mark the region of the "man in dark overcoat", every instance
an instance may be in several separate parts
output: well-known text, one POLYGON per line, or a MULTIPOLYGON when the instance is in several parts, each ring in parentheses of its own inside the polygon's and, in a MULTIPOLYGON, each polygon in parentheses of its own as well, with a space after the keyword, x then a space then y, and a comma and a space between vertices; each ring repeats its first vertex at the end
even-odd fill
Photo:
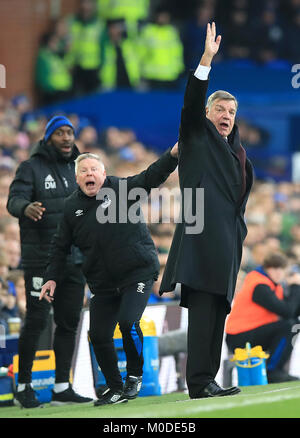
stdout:
POLYGON ((179 135, 179 179, 182 196, 182 219, 177 225, 160 289, 161 294, 173 290, 177 283, 181 283, 181 306, 188 308, 188 332, 187 339, 188 351, 186 377, 190 398, 197 398, 237 394, 240 390, 236 387, 223 389, 214 380, 219 369, 225 320, 230 310, 241 259, 243 242, 247 233, 244 217, 245 208, 253 180, 252 166, 240 142, 238 128, 235 123, 237 102, 234 96, 224 91, 217 91, 210 96, 205 104, 209 73, 212 60, 219 48, 221 36, 216 37, 215 23, 208 24, 204 52, 199 65, 195 72, 190 74, 185 93, 179 135))

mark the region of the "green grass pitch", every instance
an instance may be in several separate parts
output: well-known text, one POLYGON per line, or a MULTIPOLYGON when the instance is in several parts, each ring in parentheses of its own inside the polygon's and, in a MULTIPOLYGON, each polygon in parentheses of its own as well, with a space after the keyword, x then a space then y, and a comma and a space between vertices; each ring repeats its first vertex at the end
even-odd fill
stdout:
POLYGON ((206 399, 190 400, 186 393, 174 393, 150 397, 141 397, 123 404, 109 406, 95 407, 91 404, 83 406, 71 405, 60 407, 53 407, 46 403, 42 409, 21 409, 17 407, 1 407, 0 412, 0 418, 106 418, 182 418, 296 418, 300 418, 300 382, 290 382, 278 384, 271 384, 263 386, 241 387, 242 391, 239 395, 206 399))

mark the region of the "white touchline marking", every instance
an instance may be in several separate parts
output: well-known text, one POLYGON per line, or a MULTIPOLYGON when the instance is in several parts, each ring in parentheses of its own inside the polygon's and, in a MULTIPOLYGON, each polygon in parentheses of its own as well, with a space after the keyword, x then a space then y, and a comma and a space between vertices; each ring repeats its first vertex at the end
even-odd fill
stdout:
MULTIPOLYGON (((276 402, 296 398, 300 398, 299 393, 289 394, 282 394, 283 391, 292 390, 296 389, 300 390, 300 386, 295 387, 281 388, 263 392, 259 394, 242 394, 235 396, 226 396, 226 403, 210 403, 206 405, 188 406, 190 407, 186 408, 182 405, 183 411, 192 412, 207 412, 215 410, 225 410, 230 409, 236 407, 242 407, 257 404, 261 404, 271 402, 276 402), (232 397, 233 401, 227 400, 232 397)), ((210 399, 201 399, 185 400, 192 403, 196 401, 206 401, 210 399)), ((218 400, 224 399, 221 396, 218 400)))
MULTIPOLYGON (((296 386, 276 389, 261 392, 260 394, 255 393, 253 394, 245 394, 241 393, 237 395, 233 396, 219 397, 214 399, 210 398, 180 400, 168 402, 164 405, 170 405, 170 413, 174 405, 180 409, 181 416, 186 415, 188 416, 193 413, 198 414, 205 412, 224 410, 228 410, 237 407, 244 407, 252 405, 261 404, 272 402, 278 402, 296 398, 300 398, 300 393, 298 392, 291 394, 281 394, 285 391, 296 390, 300 391, 300 385, 296 386), (226 399, 226 404, 220 401, 226 399), (193 406, 196 402, 198 404, 193 406)), ((158 405, 151 405, 151 412, 147 413, 146 418, 157 418, 157 416, 161 418, 161 407, 158 405)), ((137 418, 141 417, 145 417, 145 415, 136 413, 133 417, 137 418)), ((174 410, 175 417, 177 413, 177 409, 174 410)), ((126 414, 129 419, 131 415, 126 414)), ((168 418, 172 418, 171 414, 168 418)))

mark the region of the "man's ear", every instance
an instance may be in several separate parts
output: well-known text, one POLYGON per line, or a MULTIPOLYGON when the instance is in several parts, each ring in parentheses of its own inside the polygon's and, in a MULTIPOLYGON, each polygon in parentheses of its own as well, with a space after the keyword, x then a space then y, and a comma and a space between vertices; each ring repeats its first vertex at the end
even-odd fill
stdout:
POLYGON ((205 108, 206 116, 207 116, 209 111, 208 107, 205 108))

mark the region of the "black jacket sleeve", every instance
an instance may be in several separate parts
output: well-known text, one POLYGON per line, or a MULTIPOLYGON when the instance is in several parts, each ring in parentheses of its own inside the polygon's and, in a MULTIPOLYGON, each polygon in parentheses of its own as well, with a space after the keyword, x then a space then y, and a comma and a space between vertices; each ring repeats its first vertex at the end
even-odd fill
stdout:
POLYGON ((185 92, 184 98, 184 102, 181 114, 180 132, 179 139, 179 147, 182 140, 184 141, 186 137, 188 137, 193 133, 197 133, 201 130, 203 126, 203 122, 206 117, 205 107, 206 95, 209 82, 208 80, 200 80, 194 76, 194 71, 191 71, 188 80, 185 92))
POLYGON ((170 152, 170 147, 158 160, 153 163, 145 170, 139 174, 126 178, 127 182, 127 189, 129 190, 133 188, 144 188, 149 193, 151 189, 159 186, 166 181, 169 175, 176 169, 178 162, 177 158, 173 157, 170 152))
POLYGON ((298 316, 299 311, 298 310, 300 302, 300 286, 296 285, 290 285, 290 296, 282 300, 278 299, 274 292, 272 291, 270 287, 264 284, 259 284, 254 290, 252 298, 255 303, 258 304, 272 312, 286 319, 291 318, 298 316))
POLYGON ((28 162, 24 161, 20 165, 17 169, 15 177, 10 187, 7 205, 8 212, 13 216, 21 218, 27 205, 37 200, 33 199, 35 189, 34 185, 34 181, 32 169, 28 162))
POLYGON ((46 271, 44 277, 44 282, 49 280, 53 280, 59 282, 61 278, 65 268, 67 257, 71 250, 72 240, 72 231, 70 226, 67 221, 65 214, 61 220, 58 226, 57 230, 52 239, 50 252, 47 266, 46 271))

